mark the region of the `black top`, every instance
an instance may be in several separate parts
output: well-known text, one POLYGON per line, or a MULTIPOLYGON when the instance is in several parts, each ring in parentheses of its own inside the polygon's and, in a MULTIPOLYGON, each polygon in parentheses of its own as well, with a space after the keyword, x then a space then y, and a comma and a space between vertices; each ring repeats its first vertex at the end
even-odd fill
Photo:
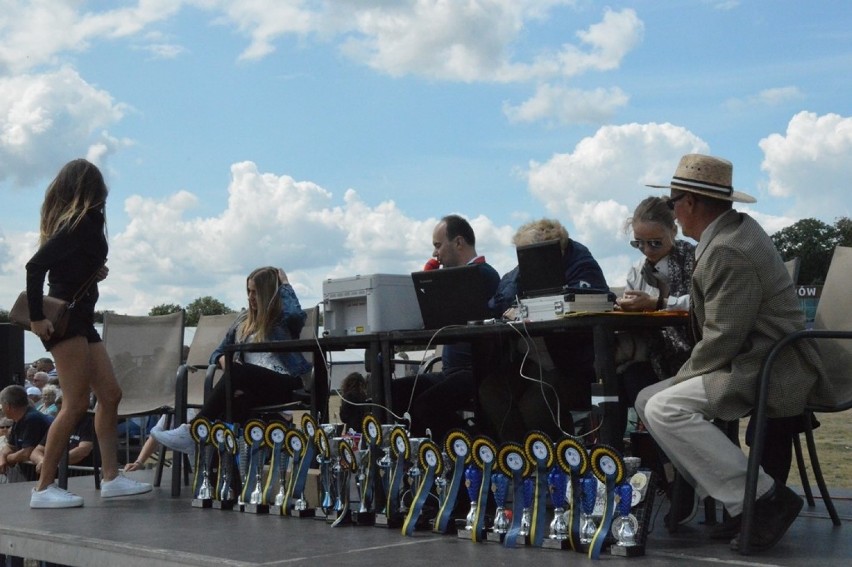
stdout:
MULTIPOLYGON (((31 321, 39 321, 44 319, 42 300, 45 275, 48 274, 49 295, 70 301, 82 286, 107 260, 108 246, 104 231, 105 218, 100 211, 89 211, 75 229, 62 229, 49 239, 36 253, 26 265, 27 275, 27 291, 30 317, 31 321)), ((93 283, 89 288, 88 293, 79 301, 78 306, 93 312, 98 296, 97 284, 93 283)))
POLYGON ((31 447, 36 447, 46 435, 50 425, 53 419, 30 406, 22 419, 13 424, 8 437, 9 444, 14 446, 18 450, 31 447))

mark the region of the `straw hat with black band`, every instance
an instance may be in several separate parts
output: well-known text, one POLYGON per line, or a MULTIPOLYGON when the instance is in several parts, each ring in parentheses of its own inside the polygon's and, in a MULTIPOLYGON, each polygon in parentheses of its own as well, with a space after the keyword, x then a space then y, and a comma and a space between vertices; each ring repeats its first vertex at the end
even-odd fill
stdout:
POLYGON ((753 203, 757 200, 748 194, 734 190, 732 183, 732 175, 733 167, 731 162, 721 158, 699 154, 687 154, 682 157, 670 184, 666 185, 646 185, 649 187, 670 189, 694 193, 721 200, 746 203, 753 203))

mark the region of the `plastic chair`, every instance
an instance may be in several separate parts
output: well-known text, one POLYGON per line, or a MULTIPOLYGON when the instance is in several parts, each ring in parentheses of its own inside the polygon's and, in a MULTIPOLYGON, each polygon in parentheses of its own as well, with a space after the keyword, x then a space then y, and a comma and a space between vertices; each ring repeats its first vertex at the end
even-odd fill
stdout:
POLYGON ((839 526, 841 522, 827 489, 819 463, 811 425, 812 414, 816 412, 828 413, 845 411, 852 408, 852 339, 852 307, 847 300, 848 294, 846 286, 852 273, 852 248, 836 247, 815 318, 813 329, 795 332, 780 339, 766 357, 759 376, 755 412, 755 435, 749 458, 739 543, 740 554, 749 555, 751 535, 753 529, 759 464, 763 449, 767 414, 766 404, 773 365, 783 349, 801 340, 816 340, 825 369, 835 388, 831 403, 807 404, 804 415, 804 433, 815 478, 825 505, 834 525, 839 526))

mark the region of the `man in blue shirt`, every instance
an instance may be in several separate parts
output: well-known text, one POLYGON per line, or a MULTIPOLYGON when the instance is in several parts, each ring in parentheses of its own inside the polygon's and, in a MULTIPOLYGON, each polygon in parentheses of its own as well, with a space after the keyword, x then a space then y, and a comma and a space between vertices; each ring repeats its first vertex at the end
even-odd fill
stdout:
POLYGON ((6 473, 10 467, 30 460, 30 455, 46 434, 53 419, 38 411, 30 405, 26 391, 23 387, 16 385, 11 385, 0 391, 0 405, 5 416, 13 420, 14 424, 7 436, 7 444, 0 451, 0 473, 6 473))

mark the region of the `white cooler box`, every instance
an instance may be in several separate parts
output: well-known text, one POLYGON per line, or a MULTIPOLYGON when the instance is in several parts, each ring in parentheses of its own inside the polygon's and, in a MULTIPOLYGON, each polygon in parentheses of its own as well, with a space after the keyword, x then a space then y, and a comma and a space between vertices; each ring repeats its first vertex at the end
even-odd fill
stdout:
POLYGON ((411 274, 372 274, 335 279, 329 279, 323 282, 324 330, 329 336, 345 336, 395 330, 422 329, 423 324, 411 274))
POLYGON ((552 320, 573 312, 604 312, 613 310, 614 297, 613 293, 576 293, 571 292, 563 294, 520 299, 519 319, 533 322, 552 320))

